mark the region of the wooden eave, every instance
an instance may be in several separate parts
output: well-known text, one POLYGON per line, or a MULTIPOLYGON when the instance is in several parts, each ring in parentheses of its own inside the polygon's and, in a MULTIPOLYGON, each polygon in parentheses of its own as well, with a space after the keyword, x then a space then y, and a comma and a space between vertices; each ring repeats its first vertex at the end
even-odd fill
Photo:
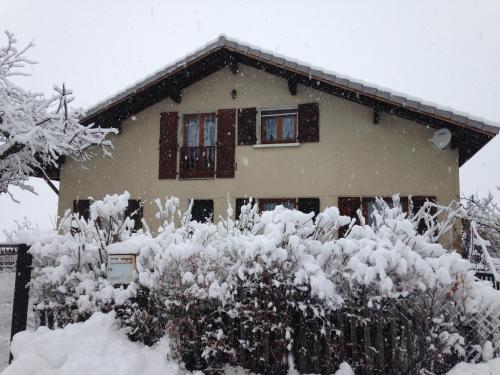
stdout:
POLYGON ((383 117, 387 115, 400 117, 433 128, 448 128, 452 133, 452 147, 459 149, 459 166, 468 160, 497 134, 500 129, 484 123, 412 100, 325 73, 225 39, 221 38, 215 43, 200 51, 158 74, 152 79, 147 80, 126 91, 119 94, 105 103, 90 110, 88 115, 80 121, 85 124, 93 123, 105 127, 120 127, 121 122, 169 96, 180 100, 183 89, 203 79, 228 65, 237 70, 237 64, 244 64, 280 77, 294 84, 301 84, 371 108, 383 117))

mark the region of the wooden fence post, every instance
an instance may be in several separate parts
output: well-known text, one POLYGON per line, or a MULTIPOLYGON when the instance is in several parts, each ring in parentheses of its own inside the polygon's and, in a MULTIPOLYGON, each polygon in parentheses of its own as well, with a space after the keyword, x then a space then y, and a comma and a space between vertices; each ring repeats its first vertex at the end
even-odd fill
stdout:
POLYGON ((270 342, 269 338, 270 334, 270 328, 265 327, 267 328, 263 333, 263 348, 262 357, 264 364, 264 374, 268 374, 272 373, 271 370, 272 366, 270 362, 270 346, 269 348, 270 342))
POLYGON ((357 366, 359 365, 359 353, 358 348, 359 342, 358 344, 357 326, 357 322, 356 320, 351 318, 350 323, 351 336, 352 354, 353 363, 357 366))
MULTIPOLYGON (((32 257, 26 244, 18 245, 16 266, 15 285, 12 315, 11 330, 11 341, 15 334, 26 329, 29 297, 29 284, 31 277, 31 271, 32 257)), ((9 353, 9 364, 11 363, 13 358, 12 353, 9 353)))
POLYGON ((397 332, 397 323, 394 317, 391 320, 390 326, 391 332, 391 362, 392 372, 390 373, 396 374, 400 373, 399 372, 399 358, 400 352, 398 347, 397 332))
POLYGON ((378 352, 377 354, 377 358, 379 371, 382 375, 383 374, 385 373, 385 345, 383 333, 383 329, 386 321, 380 320, 376 323, 377 334, 376 343, 376 348, 378 352))

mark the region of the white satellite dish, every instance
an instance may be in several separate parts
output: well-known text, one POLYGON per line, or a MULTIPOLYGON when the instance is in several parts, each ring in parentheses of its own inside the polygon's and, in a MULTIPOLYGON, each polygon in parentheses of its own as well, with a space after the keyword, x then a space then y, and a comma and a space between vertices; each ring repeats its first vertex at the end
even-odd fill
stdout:
POLYGON ((437 130, 430 141, 435 149, 439 149, 441 150, 447 147, 451 140, 452 136, 451 131, 445 128, 444 128, 437 130))

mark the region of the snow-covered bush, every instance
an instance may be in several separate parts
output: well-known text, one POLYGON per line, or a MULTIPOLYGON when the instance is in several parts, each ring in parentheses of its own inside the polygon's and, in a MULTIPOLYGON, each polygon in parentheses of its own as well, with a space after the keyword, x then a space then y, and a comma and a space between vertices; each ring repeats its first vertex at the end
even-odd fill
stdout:
POLYGON ((354 225, 352 218, 342 216, 336 207, 329 207, 316 217, 279 206, 275 210, 259 213, 251 203, 243 207, 237 221, 232 220, 232 209, 228 203, 227 217, 219 219, 217 223, 199 223, 191 221, 190 211, 180 213, 178 198, 155 202, 159 210, 157 217, 163 221, 156 236, 148 231, 132 234, 129 219, 123 219, 123 202, 129 197, 125 195, 108 197, 91 205, 92 218, 87 222, 70 215, 63 220, 62 233, 33 240, 32 252, 37 266, 34 271, 34 290, 44 304, 54 308, 65 306, 71 317, 83 318, 93 311, 115 308, 124 326, 129 327, 129 338, 151 345, 168 332, 174 357, 181 359, 189 369, 219 369, 228 364, 241 365, 259 372, 280 373, 293 366, 300 371, 329 372, 346 360, 356 368, 375 369, 377 364, 367 342, 372 331, 371 346, 376 346, 378 334, 389 332, 396 340, 386 345, 386 366, 391 364, 392 356, 403 355, 407 373, 423 368, 440 373, 473 350, 481 354, 483 346, 497 355, 500 339, 493 331, 488 339, 474 334, 476 317, 487 316, 500 309, 500 293, 492 288, 490 283, 477 281, 470 263, 455 252, 447 251, 437 242, 442 234, 454 225, 449 215, 438 214, 428 203, 417 214, 409 218, 403 213, 397 195, 391 208, 383 199, 378 200, 373 225, 354 225), (136 282, 125 288, 113 288, 106 279, 104 264, 108 246, 116 241, 139 248, 136 282), (428 229, 421 235, 416 232, 422 219, 428 229), (343 238, 336 238, 341 227, 348 227, 343 238))
POLYGON ((110 310, 116 301, 124 301, 135 295, 135 284, 129 285, 127 289, 113 287, 106 279, 106 271, 107 247, 114 243, 124 241, 130 238, 134 227, 134 221, 124 215, 128 204, 129 192, 119 195, 108 195, 101 200, 93 202, 90 207, 90 216, 88 220, 70 211, 66 212, 60 223, 58 232, 50 233, 43 233, 36 231, 21 231, 17 233, 17 240, 31 245, 30 251, 33 256, 32 286, 31 291, 35 301, 35 307, 40 313, 41 319, 55 319, 55 325, 63 326, 67 323, 87 319, 94 311, 110 310), (44 315, 42 311, 47 311, 49 315, 44 315))
POLYGON ((478 232, 484 240, 488 241, 490 245, 489 250, 490 255, 497 258, 500 258, 500 209, 494 200, 493 196, 490 194, 487 198, 479 199, 474 196, 463 198, 465 205, 465 209, 467 213, 465 225, 467 230, 464 234, 465 250, 469 252, 471 244, 470 239, 474 237, 471 233, 469 222, 473 221, 475 224, 478 232))

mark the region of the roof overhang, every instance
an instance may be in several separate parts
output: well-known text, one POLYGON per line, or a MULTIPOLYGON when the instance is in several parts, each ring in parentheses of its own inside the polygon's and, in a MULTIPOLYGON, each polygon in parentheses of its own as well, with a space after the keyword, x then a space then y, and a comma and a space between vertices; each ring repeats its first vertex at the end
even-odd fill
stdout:
POLYGON ((499 132, 499 128, 454 112, 442 109, 371 87, 288 60, 226 39, 222 38, 180 61, 164 69, 88 110, 86 115, 81 121, 85 124, 95 123, 103 127, 120 127, 122 121, 164 99, 170 97, 177 101, 181 100, 182 90, 196 82, 229 65, 232 70, 237 68, 237 64, 244 64, 280 77, 288 81, 290 88, 299 84, 317 89, 330 94, 371 108, 378 113, 384 113, 403 118, 433 128, 448 128, 452 133, 452 147, 459 150, 459 166, 468 160, 499 132))

